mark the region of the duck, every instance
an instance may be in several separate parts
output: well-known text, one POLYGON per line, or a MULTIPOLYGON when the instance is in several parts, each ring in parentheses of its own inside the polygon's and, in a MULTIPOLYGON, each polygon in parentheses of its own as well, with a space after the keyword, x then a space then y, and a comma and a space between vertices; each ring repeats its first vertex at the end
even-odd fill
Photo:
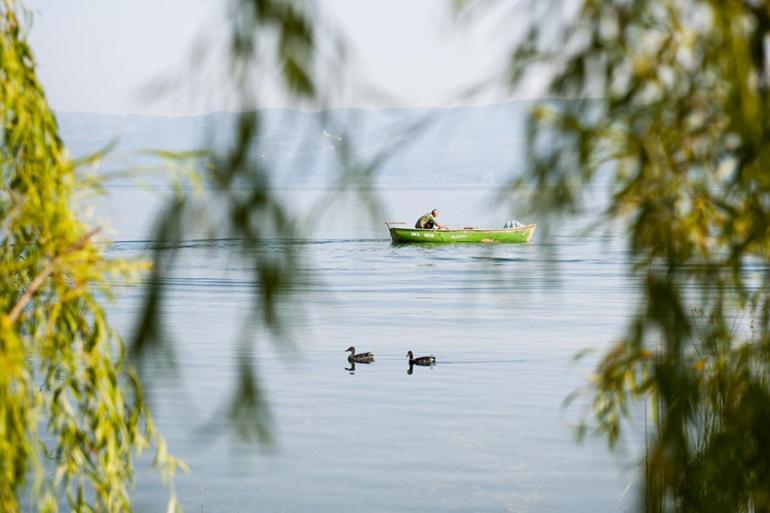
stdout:
POLYGON ((415 358, 411 350, 405 355, 408 357, 410 366, 414 365, 425 366, 430 366, 435 364, 436 358, 435 356, 423 356, 415 358))
POLYGON ((362 353, 356 354, 355 349, 352 345, 344 352, 350 352, 350 355, 348 355, 348 361, 352 363, 370 363, 374 361, 374 357, 373 353, 369 352, 362 353))

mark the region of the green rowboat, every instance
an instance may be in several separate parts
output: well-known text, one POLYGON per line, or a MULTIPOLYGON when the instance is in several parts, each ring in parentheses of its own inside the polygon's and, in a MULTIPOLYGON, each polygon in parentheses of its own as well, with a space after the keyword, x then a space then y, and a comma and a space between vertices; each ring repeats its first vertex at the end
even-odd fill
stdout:
POLYGON ((397 227, 390 225, 403 223, 388 222, 388 227, 393 243, 524 243, 529 242, 536 229, 535 223, 514 228, 498 229, 483 229, 471 228, 440 230, 397 227))

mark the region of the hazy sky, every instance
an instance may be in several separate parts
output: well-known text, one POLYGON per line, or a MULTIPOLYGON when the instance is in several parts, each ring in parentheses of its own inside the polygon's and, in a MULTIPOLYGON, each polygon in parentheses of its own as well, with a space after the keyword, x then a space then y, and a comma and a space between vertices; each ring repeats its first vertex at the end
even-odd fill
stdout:
MULTIPOLYGON (((56 110, 122 114, 183 115, 236 108, 223 95, 221 53, 227 34, 224 0, 26 0, 34 16, 31 40, 38 62, 40 76, 52 104, 56 110), (210 49, 208 60, 201 57, 201 49, 210 49)), ((448 0, 318 0, 319 16, 338 28, 349 43, 357 76, 333 102, 332 106, 439 106, 500 101, 508 96, 499 90, 481 95, 471 100, 459 98, 462 91, 482 79, 502 62, 501 45, 482 30, 470 33, 458 29, 451 19, 448 0), (375 98, 361 93, 365 80, 385 91, 388 96, 375 98)), ((261 107, 287 106, 287 102, 276 85, 268 80, 259 92, 261 107)))

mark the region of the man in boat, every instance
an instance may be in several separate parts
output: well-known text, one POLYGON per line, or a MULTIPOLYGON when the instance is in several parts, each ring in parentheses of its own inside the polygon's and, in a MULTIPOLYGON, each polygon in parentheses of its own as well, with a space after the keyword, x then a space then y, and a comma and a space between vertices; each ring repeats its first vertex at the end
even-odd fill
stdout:
POLYGON ((431 212, 426 214, 419 218, 415 225, 415 228, 420 229, 447 229, 447 226, 438 223, 436 219, 440 213, 438 209, 433 209, 431 212))

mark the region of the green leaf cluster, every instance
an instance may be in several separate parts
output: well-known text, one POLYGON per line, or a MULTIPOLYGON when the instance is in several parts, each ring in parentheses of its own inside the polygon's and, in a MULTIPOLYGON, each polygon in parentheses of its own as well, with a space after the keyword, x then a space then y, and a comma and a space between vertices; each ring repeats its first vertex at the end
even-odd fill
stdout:
MULTIPOLYGON (((130 346, 132 356, 143 370, 143 360, 161 355, 173 366, 175 345, 166 328, 165 307, 167 300, 164 278, 172 273, 177 263, 177 249, 193 230, 212 239, 234 239, 239 241, 239 250, 232 252, 251 269, 253 284, 251 315, 241 328, 237 342, 239 348, 234 366, 237 378, 224 413, 241 438, 270 442, 269 414, 254 365, 256 328, 287 344, 290 340, 279 302, 290 295, 301 274, 301 260, 297 245, 293 243, 300 233, 299 221, 290 215, 285 200, 279 199, 271 182, 271 171, 258 156, 260 152, 261 119, 254 96, 258 82, 272 76, 278 66, 281 85, 293 98, 316 101, 318 94, 315 76, 316 34, 305 3, 292 0, 234 0, 230 5, 228 30, 230 41, 226 80, 235 86, 239 110, 230 129, 233 137, 226 147, 212 147, 203 152, 177 154, 158 152, 158 156, 172 162, 191 164, 193 183, 204 187, 178 187, 157 220, 153 238, 156 242, 146 293, 130 346)), ((300 307, 297 295, 291 296, 293 311, 300 307)))
POLYGON ((597 427, 613 445, 621 435, 623 425, 633 421, 634 401, 651 397, 656 420, 647 453, 644 509, 654 511, 770 511, 770 388, 767 377, 770 370, 770 274, 750 270, 767 266, 770 250, 770 68, 768 56, 770 33, 770 3, 759 0, 583 0, 574 16, 549 16, 544 2, 532 6, 526 37, 512 54, 511 83, 518 84, 533 70, 549 74, 551 100, 534 109, 528 129, 529 172, 514 185, 536 185, 530 201, 536 212, 565 214, 583 210, 586 189, 591 185, 608 186, 607 207, 602 220, 628 234, 630 277, 639 284, 639 301, 625 336, 605 354, 596 371, 593 406, 597 427), (736 327, 736 318, 751 318, 752 329, 736 327))
POLYGON ((110 260, 104 256, 104 245, 96 241, 98 231, 78 219, 76 196, 82 184, 58 134, 58 127, 36 75, 34 59, 18 16, 19 8, 13 0, 4 0, 0 5, 0 199, 0 512, 20 512, 24 503, 36 511, 57 512, 66 500, 65 510, 77 512, 121 512, 130 510, 129 494, 135 455, 147 449, 155 449, 155 462, 169 480, 179 462, 170 456, 150 417, 140 384, 127 359, 124 344, 110 325, 102 303, 110 296, 109 277, 131 277, 144 267, 139 263, 110 260))

